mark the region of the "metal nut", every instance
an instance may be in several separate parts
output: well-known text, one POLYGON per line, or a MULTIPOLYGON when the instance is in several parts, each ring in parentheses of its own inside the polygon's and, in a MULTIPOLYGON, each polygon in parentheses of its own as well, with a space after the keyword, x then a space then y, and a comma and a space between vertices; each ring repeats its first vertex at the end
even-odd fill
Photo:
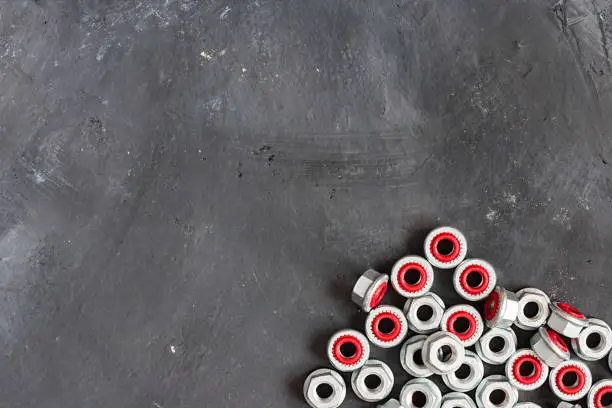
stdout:
POLYGON ((425 334, 433 333, 434 331, 438 330, 445 308, 445 304, 439 296, 434 293, 430 292, 422 296, 417 298, 406 300, 403 311, 407 319, 409 328, 416 333, 425 334), (431 315, 425 320, 421 320, 418 313, 422 308, 431 309, 431 315))
POLYGON ((609 353, 612 348, 612 330, 608 324, 601 320, 592 318, 588 320, 588 326, 582 330, 577 338, 571 339, 571 344, 574 351, 581 359, 588 361, 594 361, 602 359, 609 353), (590 347, 588 340, 590 336, 594 336, 598 343, 590 347))
POLYGON ((459 392, 452 392, 445 394, 442 398, 441 408, 476 408, 476 405, 472 399, 466 394, 459 392))
POLYGON ((495 287, 497 282, 495 269, 487 262, 481 259, 467 259, 460 264, 455 270, 453 280, 454 287, 456 291, 460 296, 469 301, 478 301, 484 299, 492 292, 495 287), (477 277, 476 281, 473 283, 471 277, 477 277))
POLYGON ((403 341, 407 334, 408 330, 408 324, 406 318, 401 310, 397 307, 386 305, 382 305, 372 310, 367 316, 365 326, 365 332, 368 339, 375 345, 382 348, 389 348, 397 346, 403 341), (390 324, 389 332, 385 330, 384 325, 385 322, 390 324))
POLYGON ((465 358, 461 367, 457 370, 442 376, 443 382, 451 389, 455 391, 466 392, 470 391, 475 388, 482 380, 484 376, 484 366, 477 354, 468 350, 465 350, 465 358), (458 373, 465 365, 469 371, 467 376, 459 378, 458 373))
POLYGON ((391 398, 383 404, 377 405, 377 408, 404 408, 400 403, 400 402, 395 399, 391 398))
POLYGON ((603 399, 608 395, 612 394, 612 379, 605 379, 597 382, 591 388, 588 393, 587 400, 587 408, 598 408, 605 407, 603 399))
POLYGON ((381 361, 377 360, 368 360, 362 367, 352 373, 351 378, 351 385, 354 392, 360 399, 369 402, 374 402, 379 401, 387 397, 391 391, 394 384, 394 376, 388 365, 381 361), (368 387, 366 380, 369 376, 374 376, 380 380, 379 384, 373 388, 368 387))
POLYGON ((541 327, 538 330, 530 340, 530 344, 533 351, 550 367, 556 367, 564 361, 570 358, 569 350, 564 340, 552 329, 541 327))
POLYGON ((402 346, 400 353, 400 362, 405 371, 414 377, 418 377, 422 378, 427 377, 433 374, 433 372, 423 364, 422 347, 427 336, 423 335, 417 335, 409 338, 402 346))
POLYGON ((580 333, 588 324, 588 322, 584 314, 572 306, 564 303, 556 302, 551 304, 551 313, 547 322, 548 326, 557 332, 569 338, 574 338, 578 337, 580 333))
POLYGON ((403 387, 400 393, 400 401, 403 407, 408 408, 439 408, 440 406, 442 397, 441 392, 437 385, 430 380, 423 378, 417 378, 407 382, 403 387), (424 404, 415 404, 414 400, 419 398, 424 399, 424 404))
POLYGON ((523 402, 515 404, 514 408, 542 408, 541 406, 533 402, 523 402))
POLYGON ((391 277, 391 283, 394 289, 401 295, 405 297, 412 298, 421 296, 430 290, 434 280, 434 272, 432 267, 426 259, 418 256, 406 256, 397 261, 392 268, 391 277), (408 271, 414 271, 418 273, 418 278, 413 281, 408 275, 408 271))
POLYGON ((482 318, 476 309, 470 305, 456 305, 447 309, 443 315, 440 325, 441 330, 450 332, 456 335, 465 347, 469 347, 476 343, 483 333, 484 329, 482 318), (466 327, 460 327, 462 320, 466 325, 466 327))
POLYGON ((340 374, 330 369, 323 368, 313 371, 306 379, 303 388, 304 398, 309 405, 314 408, 336 408, 340 406, 344 400, 346 395, 346 385, 340 374), (322 384, 331 387, 331 395, 327 396, 321 396, 318 389, 322 384))
POLYGON ((499 375, 492 375, 483 379, 477 388, 475 394, 475 400, 479 408, 512 408, 518 401, 518 390, 510 384, 506 377, 499 375), (492 394, 496 391, 501 391, 506 396, 501 402, 491 401, 492 394))
POLYGON ((462 262, 467 253, 467 242, 463 234, 458 229, 446 226, 433 229, 427 236, 424 245, 424 252, 429 263, 438 268, 443 269, 447 269, 454 268, 462 262), (446 243, 448 247, 448 251, 443 248, 446 243))
POLYGON ((364 365, 369 358, 370 350, 370 346, 366 337, 358 331, 349 329, 337 331, 328 341, 327 350, 327 355, 332 365, 339 371, 352 371, 357 369, 364 365))
POLYGON ((554 394, 560 399, 566 401, 576 401, 586 396, 592 384, 592 376, 590 370, 586 364, 581 361, 575 360, 569 360, 561 363, 550 372, 549 385, 554 394), (567 376, 575 377, 576 379, 573 384, 567 384, 567 376))
POLYGON ((422 355, 424 364, 434 373, 440 375, 446 374, 456 370, 462 365, 465 358, 465 350, 459 339, 452 333, 442 331, 431 334, 424 342, 422 348, 422 355))
POLYGON ((608 357, 608 365, 611 372, 612 372, 612 351, 611 351, 608 357))
POLYGON ((524 330, 534 330, 546 324, 546 322, 550 314, 550 299, 546 293, 536 288, 525 288, 518 291, 516 294, 519 299, 518 310, 518 314, 515 322, 516 326, 524 330), (525 312, 525 308, 532 303, 537 306, 537 311, 532 315, 528 316, 525 312))
POLYGON ((515 294, 499 286, 497 286, 493 292, 486 298, 484 309, 484 313, 485 321, 488 327, 509 328, 516 320, 518 313, 518 298, 515 294))
POLYGON ((517 339, 516 335, 512 329, 508 329, 492 328, 483 334, 475 346, 476 352, 483 361, 489 364, 495 365, 504 364, 512 354, 516 351, 517 343, 517 339), (492 350, 492 343, 498 338, 503 341, 503 346, 498 350, 492 350))
POLYGON ((541 387, 545 382, 548 377, 549 372, 549 368, 537 355, 532 349, 519 349, 507 360, 505 368, 506 376, 512 385, 519 390, 531 391, 541 387))
MULTIPOLYGON (((582 408, 580 404, 573 404, 569 402, 563 401, 561 401, 557 406, 557 408, 582 408)), ((594 406, 593 408, 595 408, 594 406)))
POLYGON ((373 308, 379 305, 383 298, 387 290, 389 277, 385 274, 382 274, 372 269, 368 269, 359 277, 353 288, 351 297, 353 301, 361 307, 365 312, 369 312, 373 308))

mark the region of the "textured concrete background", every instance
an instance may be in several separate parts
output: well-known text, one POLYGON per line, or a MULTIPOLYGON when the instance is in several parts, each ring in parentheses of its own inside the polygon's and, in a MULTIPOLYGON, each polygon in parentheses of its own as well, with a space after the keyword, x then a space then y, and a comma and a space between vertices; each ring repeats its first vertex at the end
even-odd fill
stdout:
MULTIPOLYGON (((587 313, 611 320, 612 172, 612 2, 564 0, 557 5, 542 0, 478 1, 394 1, 0 0, 0 407, 302 407, 301 383, 309 371, 326 363, 323 351, 328 334, 345 326, 362 327, 364 318, 350 302, 350 285, 368 265, 386 271, 399 256, 420 251, 425 231, 439 224, 453 224, 466 232, 472 255, 485 258, 498 267, 501 282, 512 289, 532 285, 544 289, 555 299, 573 302, 587 313)), ((455 303, 448 273, 438 272, 435 290, 455 303)), ((409 378, 397 364, 399 350, 375 353, 393 362, 399 386, 409 378)), ((545 389, 523 396, 551 408, 554 401, 545 389)), ((344 406, 369 406, 350 396, 344 406)), ((603 375, 603 362, 594 366, 603 375)))

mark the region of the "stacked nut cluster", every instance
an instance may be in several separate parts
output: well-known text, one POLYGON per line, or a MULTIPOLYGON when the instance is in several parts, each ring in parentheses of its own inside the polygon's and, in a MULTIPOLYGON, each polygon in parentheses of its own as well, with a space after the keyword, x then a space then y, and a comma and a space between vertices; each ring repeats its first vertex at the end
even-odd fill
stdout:
POLYGON ((378 402, 387 399, 394 385, 394 374, 385 362, 370 358, 370 347, 390 348, 400 346, 401 367, 414 378, 403 385, 398 400, 390 398, 378 408, 538 408, 534 402, 518 402, 518 390, 535 390, 548 381, 549 387, 561 401, 559 405, 571 408, 571 402, 587 397, 588 408, 612 408, 612 377, 594 383, 590 370, 584 362, 602 359, 610 353, 609 364, 612 371, 612 330, 605 322, 584 316, 579 310, 565 303, 551 302, 545 293, 535 288, 526 288, 514 293, 497 285, 496 272, 488 262, 480 259, 466 259, 467 243, 463 234, 453 227, 441 227, 429 232, 424 245, 425 258, 415 255, 403 257, 394 264, 390 276, 368 269, 357 281, 353 289, 352 300, 368 313, 363 333, 352 329, 339 330, 328 341, 327 352, 330 363, 336 370, 325 368, 316 370, 307 377, 303 387, 305 400, 312 408, 335 408, 341 405, 346 395, 346 385, 338 371, 351 373, 351 387, 359 398, 368 402, 378 402), (441 269, 454 269, 453 280, 455 291, 468 302, 484 301, 483 315, 473 305, 463 304, 447 307, 442 299, 430 291, 434 278, 434 267, 441 269), (387 290, 389 281, 394 290, 407 299, 402 310, 394 306, 380 304, 387 290), (511 325, 534 332, 528 348, 517 349, 517 337, 511 325), (484 375, 484 363, 491 365, 505 365, 505 375, 484 375), (440 375, 444 383, 453 391, 443 396, 438 386, 428 378, 434 374, 440 375), (575 356, 571 356, 565 338, 570 339, 575 356), (475 402, 466 393, 475 389, 475 402))

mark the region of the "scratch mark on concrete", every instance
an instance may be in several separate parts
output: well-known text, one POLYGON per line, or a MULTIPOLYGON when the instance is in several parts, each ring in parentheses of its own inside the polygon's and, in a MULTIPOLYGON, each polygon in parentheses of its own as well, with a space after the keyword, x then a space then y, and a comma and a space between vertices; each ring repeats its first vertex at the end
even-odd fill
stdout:
POLYGON ((229 14, 231 10, 231 7, 227 6, 226 6, 220 14, 219 17, 220 20, 225 20, 229 14))

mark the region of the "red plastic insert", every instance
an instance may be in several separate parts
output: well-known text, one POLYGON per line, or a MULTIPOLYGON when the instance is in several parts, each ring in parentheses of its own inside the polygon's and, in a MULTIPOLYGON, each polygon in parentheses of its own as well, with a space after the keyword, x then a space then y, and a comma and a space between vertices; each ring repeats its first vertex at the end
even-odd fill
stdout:
POLYGON ((467 293, 471 295, 478 295, 485 291, 489 284, 490 280, 489 271, 480 265, 473 264, 466 267, 461 274, 459 278, 460 285, 463 290, 467 293), (473 287, 468 284, 467 277, 472 273, 476 273, 480 275, 482 280, 479 286, 473 287))
POLYGON ((454 260, 459 256, 461 248, 459 240, 452 234, 447 232, 442 232, 434 237, 431 242, 430 246, 430 250, 432 254, 438 261, 443 262, 450 262, 454 260), (448 254, 444 254, 440 253, 438 247, 440 243, 445 240, 452 242, 453 247, 452 251, 448 254))

